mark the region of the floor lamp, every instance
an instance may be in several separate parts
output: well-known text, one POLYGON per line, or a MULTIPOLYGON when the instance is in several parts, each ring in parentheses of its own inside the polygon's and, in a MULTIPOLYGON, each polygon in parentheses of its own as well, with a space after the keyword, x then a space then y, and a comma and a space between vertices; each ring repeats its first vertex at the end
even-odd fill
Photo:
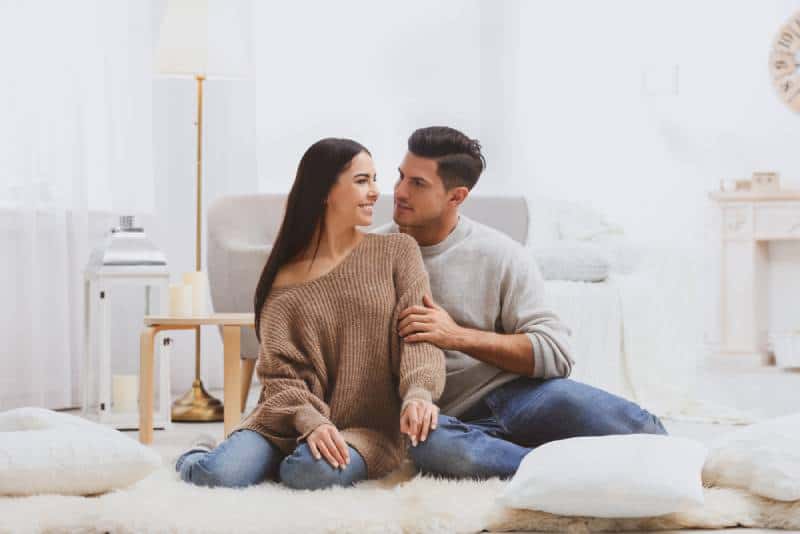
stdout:
MULTIPOLYGON (((203 132, 203 89, 205 80, 220 79, 243 79, 248 77, 249 67, 241 27, 236 20, 236 13, 230 4, 212 3, 217 9, 209 17, 209 0, 168 0, 165 12, 161 22, 158 46, 156 50, 155 67, 158 74, 169 77, 190 78, 195 79, 197 94, 196 127, 197 140, 196 151, 196 205, 195 268, 198 272, 202 271, 201 243, 203 226, 202 177, 203 132)), ((199 326, 195 331, 195 377, 191 389, 172 405, 172 419, 176 421, 223 421, 223 404, 205 390, 200 375, 201 339, 199 326)))

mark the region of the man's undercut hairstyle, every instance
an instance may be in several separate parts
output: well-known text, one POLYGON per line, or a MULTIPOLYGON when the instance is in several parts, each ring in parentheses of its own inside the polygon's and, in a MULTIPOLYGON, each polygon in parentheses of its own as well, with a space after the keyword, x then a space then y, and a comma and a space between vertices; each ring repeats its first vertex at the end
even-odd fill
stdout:
POLYGON ((420 128, 413 132, 408 141, 408 150, 416 156, 437 160, 437 172, 443 181, 445 189, 449 190, 455 187, 464 186, 471 190, 475 185, 486 165, 479 141, 475 139, 471 139, 461 132, 453 128, 440 126, 420 128))

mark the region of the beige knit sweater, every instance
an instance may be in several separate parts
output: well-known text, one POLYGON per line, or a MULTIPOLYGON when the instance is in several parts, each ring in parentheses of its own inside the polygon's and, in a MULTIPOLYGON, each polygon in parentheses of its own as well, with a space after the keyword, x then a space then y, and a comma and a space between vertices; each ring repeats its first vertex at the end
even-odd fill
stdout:
POLYGON ((429 291, 429 283, 418 246, 412 237, 403 234, 385 235, 366 234, 360 243, 330 272, 311 281, 275 288, 270 293, 261 311, 261 347, 256 368, 262 387, 258 405, 239 427, 258 431, 287 455, 320 424, 334 424, 347 442, 365 458, 369 478, 379 478, 395 468, 404 455, 404 444, 399 428, 401 404, 411 399, 437 400, 444 387, 445 365, 443 352, 429 343, 402 343, 396 331, 398 314, 408 306, 421 303, 423 295, 429 291))

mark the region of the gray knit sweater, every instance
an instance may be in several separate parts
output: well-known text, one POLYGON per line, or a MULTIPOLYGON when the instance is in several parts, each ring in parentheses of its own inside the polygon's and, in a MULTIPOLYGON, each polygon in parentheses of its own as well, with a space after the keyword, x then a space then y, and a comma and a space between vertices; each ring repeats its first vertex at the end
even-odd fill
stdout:
MULTIPOLYGON (((458 224, 448 237, 438 244, 420 248, 425 266, 429 276, 433 299, 449 313, 456 323, 463 327, 506 334, 524 333, 529 337, 533 348, 534 378, 567 377, 574 363, 570 346, 570 331, 553 312, 544 308, 544 282, 537 265, 523 247, 506 235, 461 215, 458 224)), ((457 417, 495 388, 520 376, 502 370, 457 351, 445 351, 447 371, 446 386, 439 403, 443 413, 457 417)), ((393 222, 375 229, 375 233, 387 234, 400 231, 393 222)))

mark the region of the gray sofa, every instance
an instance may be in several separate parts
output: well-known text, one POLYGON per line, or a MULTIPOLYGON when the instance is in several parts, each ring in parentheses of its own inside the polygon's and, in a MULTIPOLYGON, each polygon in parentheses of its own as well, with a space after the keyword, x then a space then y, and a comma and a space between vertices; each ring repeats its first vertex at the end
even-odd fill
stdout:
MULTIPOLYGON (((286 194, 254 194, 223 197, 214 202, 208 210, 208 273, 214 312, 243 312, 253 310, 253 295, 260 275, 280 226, 286 198, 286 194)), ((470 196, 461 209, 466 216, 500 230, 522 244, 526 243, 529 224, 528 205, 523 197, 475 196, 470 196)), ((259 348, 254 330, 247 329, 242 332, 241 353, 243 361, 242 384, 242 407, 245 405, 259 348)), ((375 209, 374 227, 391 221, 393 205, 392 195, 384 195, 379 198, 375 209)))

